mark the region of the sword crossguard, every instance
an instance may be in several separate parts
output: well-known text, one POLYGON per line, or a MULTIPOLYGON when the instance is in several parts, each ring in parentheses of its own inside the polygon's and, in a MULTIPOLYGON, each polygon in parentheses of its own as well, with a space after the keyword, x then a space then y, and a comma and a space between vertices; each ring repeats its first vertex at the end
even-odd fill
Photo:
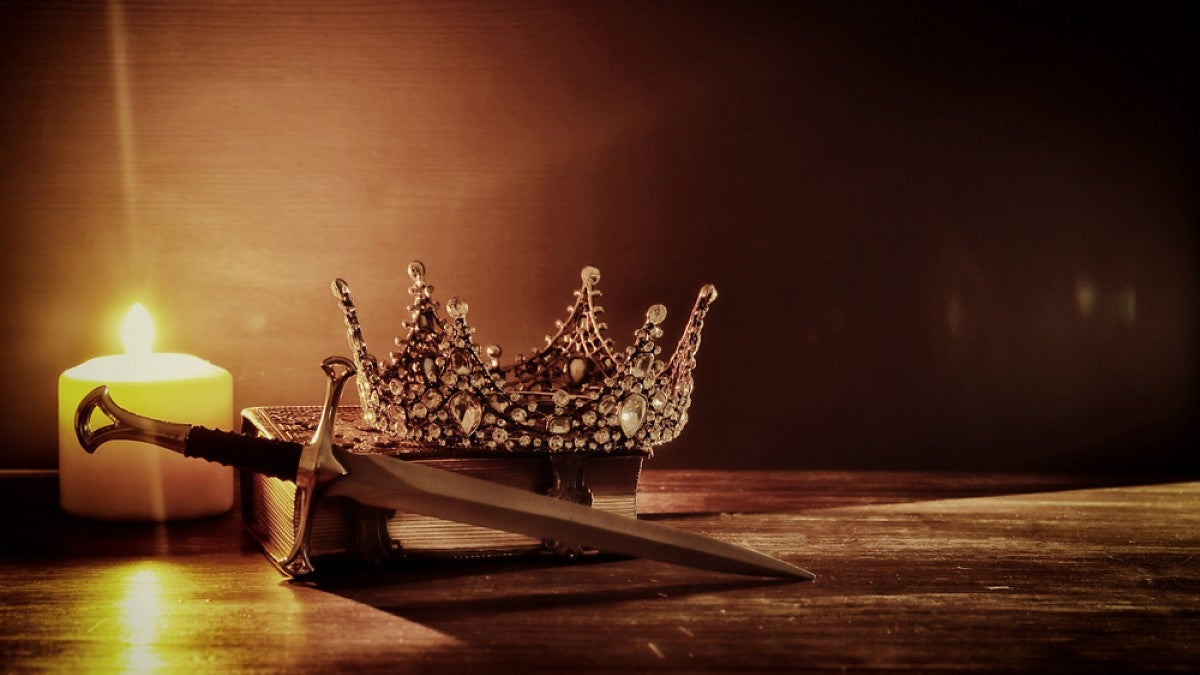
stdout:
POLYGON ((285 573, 295 577, 311 574, 315 570, 308 552, 312 518, 317 497, 327 486, 349 473, 338 459, 333 440, 338 404, 345 385, 356 372, 353 363, 344 357, 332 356, 322 362, 321 367, 327 378, 326 393, 318 426, 309 442, 302 450, 296 477, 294 533, 293 544, 288 554, 281 558, 271 559, 285 573))

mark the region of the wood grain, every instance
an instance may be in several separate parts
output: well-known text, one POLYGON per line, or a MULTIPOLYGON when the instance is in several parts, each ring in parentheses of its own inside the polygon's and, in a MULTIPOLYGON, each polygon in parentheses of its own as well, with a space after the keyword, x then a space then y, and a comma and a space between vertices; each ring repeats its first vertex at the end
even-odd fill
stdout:
POLYGON ((904 473, 646 471, 644 482, 647 517, 768 552, 816 571, 815 583, 783 583, 704 572, 644 561, 611 559, 574 565, 529 561, 485 561, 409 567, 392 574, 342 574, 304 585, 284 582, 241 533, 238 515, 168 526, 98 524, 67 519, 54 508, 54 475, 5 475, 0 482, 14 531, 0 549, 0 666, 5 670, 165 670, 358 671, 537 669, 565 671, 828 670, 1054 670, 1070 672, 1196 670, 1200 658, 1200 483, 1034 475, 904 473))

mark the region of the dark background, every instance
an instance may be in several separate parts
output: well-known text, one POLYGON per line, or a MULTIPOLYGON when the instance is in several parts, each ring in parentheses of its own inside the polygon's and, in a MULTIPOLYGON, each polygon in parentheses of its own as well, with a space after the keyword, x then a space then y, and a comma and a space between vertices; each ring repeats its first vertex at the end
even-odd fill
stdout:
POLYGON ((660 449, 652 466, 1117 471, 1196 470, 1197 442, 1196 25, 1182 3, 534 2, 51 2, 5 3, 0 54, 0 210, 4 304, 0 322, 2 467, 55 467, 55 381, 62 369, 119 349, 116 325, 135 299, 147 305, 159 323, 158 350, 196 353, 233 371, 237 406, 318 403, 324 386, 317 365, 327 354, 348 353, 328 281, 339 275, 351 281, 373 351, 384 352, 405 316, 406 262, 423 259, 440 298, 463 295, 482 344, 500 343, 510 358, 540 342, 569 302, 584 264, 600 267, 611 336, 623 347, 648 304, 666 302, 670 335, 705 281, 721 290, 704 332, 690 425, 679 441, 660 449))

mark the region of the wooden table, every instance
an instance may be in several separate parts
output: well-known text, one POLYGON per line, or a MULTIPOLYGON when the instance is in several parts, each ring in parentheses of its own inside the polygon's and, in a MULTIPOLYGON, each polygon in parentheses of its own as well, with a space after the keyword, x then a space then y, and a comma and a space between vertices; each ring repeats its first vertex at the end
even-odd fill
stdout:
POLYGON ((4 670, 47 669, 62 671, 155 670, 355 671, 535 669, 548 672, 605 671, 962 669, 1193 670, 1200 668, 1200 481, 933 473, 761 472, 649 472, 645 474, 641 510, 655 520, 756 548, 806 567, 819 575, 815 582, 783 583, 626 559, 564 564, 506 561, 416 566, 389 575, 361 574, 306 585, 285 582, 242 534, 238 515, 168 526, 95 524, 66 518, 57 511, 54 473, 0 476, 0 501, 7 509, 10 533, 0 548, 0 665, 4 670))

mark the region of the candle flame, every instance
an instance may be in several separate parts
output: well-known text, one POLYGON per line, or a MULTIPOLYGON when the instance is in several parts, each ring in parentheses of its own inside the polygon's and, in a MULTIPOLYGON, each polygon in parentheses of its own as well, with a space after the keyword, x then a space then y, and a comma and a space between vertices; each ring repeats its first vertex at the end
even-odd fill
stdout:
POLYGON ((152 318, 144 306, 139 303, 135 303, 124 319, 121 330, 122 339, 127 355, 147 355, 151 353, 155 334, 155 330, 152 318))

